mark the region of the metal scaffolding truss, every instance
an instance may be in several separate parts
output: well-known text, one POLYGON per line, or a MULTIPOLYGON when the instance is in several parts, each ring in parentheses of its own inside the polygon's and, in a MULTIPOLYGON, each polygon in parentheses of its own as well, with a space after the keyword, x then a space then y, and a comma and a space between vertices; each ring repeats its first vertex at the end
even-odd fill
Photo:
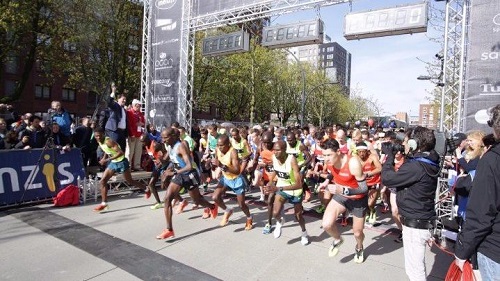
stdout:
POLYGON ((464 91, 465 87, 463 78, 464 76, 466 52, 467 36, 468 10, 470 6, 470 0, 448 0, 446 6, 445 23, 444 46, 443 54, 444 58, 443 73, 442 105, 440 114, 442 114, 440 128, 448 133, 462 131, 463 123, 463 109, 464 91))
POLYGON ((249 5, 239 7, 204 15, 200 15, 192 18, 191 23, 196 30, 200 30, 245 22, 272 16, 276 16, 302 10, 312 9, 319 6, 326 6, 350 2, 352 0, 273 0, 271 1, 263 1, 249 5))
MULTIPOLYGON (((261 2, 204 15, 198 15, 193 18, 194 11, 193 6, 194 0, 183 0, 183 14, 181 46, 179 90, 179 100, 178 119, 180 123, 183 123, 188 131, 191 129, 192 119, 192 108, 194 63, 195 37, 195 32, 197 31, 245 22, 263 18, 285 14, 300 10, 312 9, 316 7, 345 3, 350 2, 350 0, 284 0, 262 1, 261 2)), ((149 113, 148 108, 147 96, 152 94, 152 90, 149 84, 151 77, 149 72, 151 60, 150 52, 151 8, 153 0, 144 1, 144 9, 141 84, 141 100, 146 106, 145 110, 149 113)))

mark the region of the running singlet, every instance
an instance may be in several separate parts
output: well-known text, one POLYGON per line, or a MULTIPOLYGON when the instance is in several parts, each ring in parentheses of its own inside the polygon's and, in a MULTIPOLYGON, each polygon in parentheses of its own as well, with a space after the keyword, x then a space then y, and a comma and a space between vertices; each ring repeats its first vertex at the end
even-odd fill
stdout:
MULTIPOLYGON (((228 151, 224 154, 218 149, 216 151, 217 155, 217 159, 218 159, 220 163, 230 168, 232 167, 231 154, 231 153, 233 149, 231 146, 228 151)), ((235 174, 222 170, 223 175, 225 178, 230 180, 236 178, 240 175, 236 174, 235 174)))
POLYGON ((237 152, 239 160, 247 158, 250 154, 250 153, 247 148, 247 141, 243 139, 240 140, 240 142, 237 142, 234 138, 230 138, 231 145, 237 152))
MULTIPOLYGON (((106 153, 108 156, 113 157, 117 155, 117 152, 111 148, 106 145, 106 142, 110 139, 109 137, 105 137, 105 139, 103 143, 99 143, 99 145, 104 153, 106 153)), ((125 156, 126 155, 123 155, 115 159, 111 160, 111 162, 120 162, 124 160, 125 156)))
MULTIPOLYGON (((278 179, 276 185, 278 188, 293 185, 295 185, 296 181, 296 177, 294 174, 291 163, 293 156, 288 154, 287 158, 283 164, 273 155, 272 159, 273 167, 278 179)), ((304 190, 301 188, 293 190, 283 190, 283 192, 292 196, 300 196, 304 190)))
MULTIPOLYGON (((182 146, 182 142, 178 141, 178 142, 174 144, 173 148, 168 151, 170 160, 174 166, 175 169, 182 169, 182 168, 186 167, 186 163, 185 163, 183 158, 178 156, 178 149, 181 144, 182 146)), ((192 164, 192 168, 196 170, 196 165, 191 157, 190 155, 190 161, 192 164)), ((187 174, 191 171, 189 170, 190 171, 183 172, 183 174, 187 174)))
MULTIPOLYGON (((381 177, 379 172, 378 174, 371 176, 373 177, 368 177, 366 180, 367 186, 373 186, 379 184, 381 181, 381 177)), ((372 162, 368 162, 368 161, 364 163, 363 168, 363 173, 368 173, 372 171, 375 168, 372 162)), ((368 160, 370 160, 369 158, 368 160)))
POLYGON ((291 147, 289 143, 287 141, 286 143, 287 145, 286 152, 288 155, 292 155, 296 157, 298 165, 300 166, 301 165, 305 162, 305 159, 303 154, 300 148, 301 143, 298 141, 297 140, 295 147, 291 147))
POLYGON ((217 140, 219 136, 219 134, 218 133, 215 137, 209 134, 208 137, 208 146, 210 151, 215 151, 215 150, 217 146, 217 140))
POLYGON ((273 164, 273 151, 265 149, 262 149, 260 153, 259 162, 265 164, 263 176, 264 180, 270 180, 269 178, 269 174, 274 171, 273 164))
MULTIPOLYGON (((351 156, 347 156, 347 160, 345 164, 340 169, 336 169, 333 165, 328 165, 328 169, 332 174, 334 178, 334 183, 339 185, 342 186, 346 186, 352 188, 357 188, 359 187, 356 179, 355 176, 350 173, 349 166, 349 162, 351 158, 351 156)), ((352 199, 358 199, 362 198, 367 194, 359 194, 357 195, 343 196, 352 199)))
POLYGON ((314 145, 313 155, 315 156, 317 162, 322 163, 324 163, 324 159, 322 150, 316 142, 314 145))

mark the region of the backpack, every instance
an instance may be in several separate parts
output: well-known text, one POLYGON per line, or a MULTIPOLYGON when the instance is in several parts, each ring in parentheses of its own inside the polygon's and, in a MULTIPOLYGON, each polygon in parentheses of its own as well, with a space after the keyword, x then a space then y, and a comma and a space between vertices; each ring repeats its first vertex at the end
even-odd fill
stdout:
POLYGON ((58 194, 53 198, 54 206, 60 207, 71 206, 79 205, 79 203, 80 191, 78 187, 74 185, 68 185, 68 186, 58 192, 58 194))

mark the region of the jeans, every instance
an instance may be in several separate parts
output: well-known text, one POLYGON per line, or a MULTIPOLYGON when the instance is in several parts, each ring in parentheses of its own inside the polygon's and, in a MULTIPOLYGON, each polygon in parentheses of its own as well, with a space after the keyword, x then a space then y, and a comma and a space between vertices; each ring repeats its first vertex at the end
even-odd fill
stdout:
POLYGON ((410 281, 425 281, 426 279, 425 254, 427 242, 431 237, 431 232, 427 229, 421 229, 411 228, 403 225, 403 243, 405 263, 405 271, 410 281))
POLYGON ((482 280, 489 281, 499 281, 500 279, 500 264, 492 260, 486 256, 479 252, 478 251, 477 256, 479 269, 481 276, 482 280))

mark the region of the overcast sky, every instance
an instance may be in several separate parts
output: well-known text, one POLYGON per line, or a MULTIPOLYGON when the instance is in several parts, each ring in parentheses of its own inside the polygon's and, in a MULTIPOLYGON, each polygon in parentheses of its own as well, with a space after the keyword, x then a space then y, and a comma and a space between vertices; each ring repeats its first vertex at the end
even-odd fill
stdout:
MULTIPOLYGON (((424 63, 419 60, 428 61, 433 61, 435 54, 439 53, 441 48, 440 44, 429 41, 429 37, 436 37, 437 32, 429 26, 427 33, 419 33, 411 35, 403 35, 347 41, 343 36, 343 24, 344 16, 351 11, 348 4, 339 4, 321 8, 320 15, 325 24, 326 34, 331 37, 332 41, 340 44, 352 55, 351 74, 351 89, 359 89, 363 97, 371 97, 381 105, 380 113, 393 114, 397 112, 406 112, 411 115, 418 115, 419 103, 427 103, 426 98, 435 86, 429 81, 416 80, 419 75, 428 75, 424 63)), ((356 12, 394 7, 400 5, 420 3, 423 1, 405 0, 354 0, 352 4, 352 12, 356 12)), ((313 19, 317 16, 315 11, 303 11, 279 17, 272 22, 278 24, 292 23, 303 20, 313 19)), ((442 7, 444 3, 431 1, 432 7, 442 7)))

